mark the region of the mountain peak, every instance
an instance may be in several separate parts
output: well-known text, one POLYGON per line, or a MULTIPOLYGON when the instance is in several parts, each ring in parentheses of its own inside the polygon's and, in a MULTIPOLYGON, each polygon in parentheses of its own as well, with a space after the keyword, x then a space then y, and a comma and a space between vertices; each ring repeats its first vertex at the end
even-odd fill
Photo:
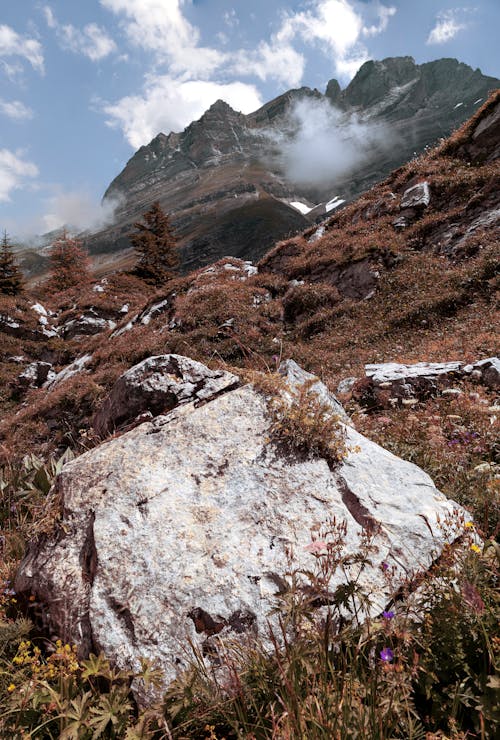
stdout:
POLYGON ((228 103, 221 99, 219 99, 213 103, 206 112, 221 113, 221 114, 236 113, 236 112, 228 103))

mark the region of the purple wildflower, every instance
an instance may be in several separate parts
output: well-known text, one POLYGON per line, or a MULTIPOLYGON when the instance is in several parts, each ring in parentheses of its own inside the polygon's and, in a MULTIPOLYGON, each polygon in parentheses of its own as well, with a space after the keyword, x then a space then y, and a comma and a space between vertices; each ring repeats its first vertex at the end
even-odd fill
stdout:
POLYGON ((382 570, 387 571, 389 568, 389 566, 387 562, 383 561, 381 564, 381 566, 382 570))
POLYGON ((385 662, 391 662, 393 659, 394 655, 393 651, 389 648, 388 647, 384 647, 380 652, 380 659, 385 662))
POLYGON ((383 618, 388 620, 392 619, 395 615, 394 611, 390 611, 392 610, 388 611, 383 611, 382 616, 383 618))

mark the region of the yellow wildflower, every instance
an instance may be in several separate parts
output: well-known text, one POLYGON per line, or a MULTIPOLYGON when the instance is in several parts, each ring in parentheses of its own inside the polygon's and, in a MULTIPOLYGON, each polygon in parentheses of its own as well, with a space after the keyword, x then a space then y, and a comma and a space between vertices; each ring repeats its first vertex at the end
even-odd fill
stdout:
POLYGON ((11 683, 7 688, 7 690, 10 694, 11 693, 15 690, 16 687, 15 684, 11 683))
POLYGON ((474 544, 470 546, 470 549, 474 552, 479 554, 480 552, 481 554, 481 549, 478 545, 474 544))
POLYGON ((464 526, 465 526, 466 529, 470 529, 470 530, 474 529, 474 523, 471 521, 467 521, 464 526))

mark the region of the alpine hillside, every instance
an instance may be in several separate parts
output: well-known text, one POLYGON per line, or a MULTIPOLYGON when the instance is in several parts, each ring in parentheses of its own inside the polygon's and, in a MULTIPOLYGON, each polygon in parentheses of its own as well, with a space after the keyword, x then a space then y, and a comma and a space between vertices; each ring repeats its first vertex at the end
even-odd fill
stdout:
POLYGON ((106 190, 104 201, 118 201, 114 225, 86 238, 86 244, 91 254, 114 253, 117 260, 130 245, 127 237, 133 223, 156 199, 171 216, 180 241, 184 272, 228 255, 254 260, 260 258, 277 239, 293 234, 354 198, 425 148, 451 132, 474 113, 500 81, 453 59, 442 59, 417 66, 411 56, 366 62, 344 91, 335 79, 329 82, 325 93, 305 87, 288 91, 249 115, 241 114, 219 99, 203 116, 180 133, 159 133, 149 144, 140 148, 106 190), (319 166, 326 157, 328 173, 311 172, 305 179, 302 170, 311 146, 319 166), (323 135, 313 132, 318 114, 323 135))

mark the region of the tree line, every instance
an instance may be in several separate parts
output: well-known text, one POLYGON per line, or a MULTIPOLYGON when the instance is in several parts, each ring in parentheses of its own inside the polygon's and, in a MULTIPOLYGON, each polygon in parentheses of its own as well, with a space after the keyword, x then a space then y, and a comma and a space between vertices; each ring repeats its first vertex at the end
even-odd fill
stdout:
MULTIPOLYGON (((157 201, 142 215, 142 221, 134 223, 135 231, 128 235, 137 257, 132 273, 148 284, 158 287, 174 276, 179 268, 179 256, 176 238, 169 217, 157 201)), ((71 235, 64 229, 61 235, 54 240, 50 248, 49 257, 50 263, 49 278, 45 288, 56 293, 72 287, 84 286, 91 279, 90 260, 81 240, 71 235)), ((20 294, 24 289, 23 275, 15 257, 13 246, 6 231, 4 231, 0 252, 0 293, 13 296, 20 294)))

